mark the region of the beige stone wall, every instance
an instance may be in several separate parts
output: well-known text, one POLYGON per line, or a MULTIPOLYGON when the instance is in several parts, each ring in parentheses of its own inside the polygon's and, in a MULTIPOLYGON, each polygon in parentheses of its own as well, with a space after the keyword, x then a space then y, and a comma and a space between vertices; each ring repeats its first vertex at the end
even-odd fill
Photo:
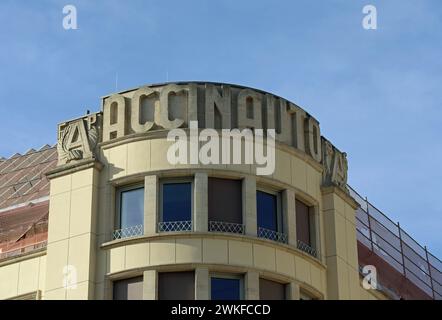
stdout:
POLYGON ((41 253, 33 254, 0 263, 0 299, 12 299, 27 295, 33 296, 36 295, 38 297, 45 287, 46 267, 46 256, 44 252, 41 253))
MULTIPOLYGON (((150 172, 183 169, 217 170, 256 175, 256 168, 252 165, 228 165, 224 164, 214 165, 175 165, 169 164, 166 157, 168 148, 174 143, 166 140, 165 137, 151 139, 147 136, 143 138, 135 138, 123 143, 113 143, 104 145, 100 159, 104 165, 101 175, 101 182, 100 187, 105 187, 106 183, 125 179, 130 182, 130 177, 136 179, 136 175, 148 174, 150 172)), ((321 183, 322 171, 319 165, 304 154, 280 144, 276 151, 275 159, 276 159, 275 173, 271 176, 263 178, 263 180, 270 179, 277 183, 289 186, 305 194, 305 196, 314 200, 320 203, 321 195, 320 187, 321 183)))
MULTIPOLYGON (((388 300, 389 298, 384 294, 379 291, 371 289, 368 290, 363 288, 361 284, 360 288, 360 292, 359 299, 364 300, 388 300)), ((360 279, 361 281, 363 280, 361 279, 360 279)))
MULTIPOLYGON (((107 276, 113 279, 123 279, 128 277, 142 274, 142 270, 151 269, 159 271, 185 270, 203 268, 208 268, 209 272, 224 272, 242 274, 253 271, 259 276, 287 283, 294 282, 320 298, 326 297, 326 267, 317 260, 299 250, 286 245, 281 245, 271 241, 244 236, 226 235, 216 235, 208 233, 194 233, 183 235, 163 235, 155 237, 141 237, 137 239, 118 241, 106 243, 101 248, 107 252, 107 276)), ((103 297, 110 296, 112 292, 104 292, 103 297)))
POLYGON ((47 252, 46 284, 42 299, 92 299, 95 285, 96 229, 96 216, 98 188, 98 170, 91 164, 78 168, 72 174, 51 177, 51 184, 48 241, 47 252))
POLYGON ((327 265, 327 275, 330 299, 360 299, 360 286, 358 264, 355 217, 355 205, 347 195, 337 190, 333 187, 323 189, 323 214, 325 230, 325 242, 326 252, 325 261, 327 265))
MULTIPOLYGON (((170 165, 165 157, 170 143, 163 137, 153 137, 145 136, 118 142, 104 144, 102 148, 100 161, 105 165, 100 173, 98 232, 99 243, 108 243, 103 247, 97 247, 97 276, 96 299, 111 298, 111 280, 143 274, 143 270, 176 270, 201 269, 211 272, 215 270, 227 270, 240 273, 253 270, 259 275, 293 284, 294 296, 298 296, 300 287, 320 298, 327 298, 327 286, 325 258, 322 248, 325 236, 321 220, 321 169, 317 164, 302 153, 279 144, 276 153, 276 169, 274 175, 269 177, 257 177, 252 165, 213 165, 209 166, 191 165, 170 165), (113 230, 114 218, 109 212, 114 212, 112 205, 115 201, 115 188, 133 183, 146 183, 145 188, 154 188, 160 178, 182 176, 194 177, 195 188, 208 188, 201 179, 207 176, 218 176, 244 179, 246 186, 250 185, 251 197, 244 195, 246 234, 253 234, 248 237, 239 238, 233 234, 221 236, 209 233, 195 233, 174 237, 164 234, 137 240, 119 240, 114 245, 109 236, 113 230), (318 214, 317 242, 320 255, 318 260, 291 246, 282 245, 275 242, 263 240, 256 237, 256 217, 248 220, 247 212, 256 212, 255 186, 270 187, 288 191, 291 201, 290 210, 294 210, 292 203, 295 197, 304 201, 315 207, 318 214)), ((194 219, 201 219, 201 214, 207 214, 206 204, 204 197, 194 209, 194 219)), ((149 206, 145 209, 149 217, 157 213, 151 196, 149 206)), ((297 228, 292 224, 291 233, 297 228)), ((203 194, 208 192, 201 189, 199 193, 203 194)), ((294 224, 294 217, 289 221, 294 224)), ((152 229, 146 234, 153 234, 152 229)))

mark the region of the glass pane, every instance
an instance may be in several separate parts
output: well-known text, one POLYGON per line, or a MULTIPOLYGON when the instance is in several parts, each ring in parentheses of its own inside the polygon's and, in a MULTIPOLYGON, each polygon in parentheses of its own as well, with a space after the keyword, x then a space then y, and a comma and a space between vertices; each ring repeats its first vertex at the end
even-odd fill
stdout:
POLYGON ((285 286, 284 284, 269 280, 265 279, 260 279, 259 281, 260 289, 259 294, 260 292, 260 300, 285 300, 285 286))
POLYGON ((195 296, 195 279, 194 272, 192 271, 190 272, 170 272, 162 273, 162 272, 158 274, 158 300, 194 300, 195 296))
POLYGON ((270 230, 277 231, 277 196, 275 195, 260 191, 257 191, 257 217, 258 227, 265 228, 270 230))
POLYGON ((143 286, 143 277, 138 277, 117 281, 115 281, 113 285, 113 300, 142 300, 143 286))
POLYGON ((233 223, 242 224, 242 180, 234 180, 215 178, 208 178, 208 213, 209 221, 216 221, 233 223))
POLYGON ((143 225, 144 215, 144 188, 139 188, 121 192, 120 201, 120 228, 122 229, 133 226, 139 225, 143 225))
POLYGON ((162 207, 163 222, 178 221, 191 221, 191 183, 166 183, 168 184, 163 184, 162 201, 163 202, 162 207))
POLYGON ((310 225, 310 220, 309 207, 300 201, 296 199, 296 219, 297 239, 310 246, 311 246, 310 225))
POLYGON ((213 277, 211 279, 211 300, 240 300, 240 279, 219 278, 213 277))

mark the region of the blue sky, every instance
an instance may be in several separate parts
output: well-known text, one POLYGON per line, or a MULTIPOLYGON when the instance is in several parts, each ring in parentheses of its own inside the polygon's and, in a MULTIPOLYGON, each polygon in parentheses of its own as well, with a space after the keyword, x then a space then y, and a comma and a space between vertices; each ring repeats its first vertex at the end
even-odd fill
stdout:
POLYGON ((183 80, 202 80, 237 83, 262 89, 282 96, 303 107, 320 121, 322 134, 349 155, 349 183, 401 225, 414 237, 441 258, 442 250, 441 160, 442 156, 442 2, 435 0, 406 1, 402 0, 377 1, 373 0, 285 1, 111 1, 48 1, 1 0, 0 9, 0 154, 5 157, 56 141, 56 124, 64 120, 82 115, 87 109, 99 110, 99 97, 115 91, 115 78, 118 73, 118 91, 153 82, 183 80), (63 6, 71 3, 77 7, 79 29, 67 31, 62 28, 63 6), (375 5, 378 12, 378 30, 362 29, 362 7, 367 4, 375 5))

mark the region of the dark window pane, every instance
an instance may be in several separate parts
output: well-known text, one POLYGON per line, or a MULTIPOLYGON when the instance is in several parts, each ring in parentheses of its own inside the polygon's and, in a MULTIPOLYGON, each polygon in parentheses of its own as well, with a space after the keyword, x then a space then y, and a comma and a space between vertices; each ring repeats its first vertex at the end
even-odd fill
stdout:
POLYGON ((142 300, 143 288, 143 277, 136 277, 134 278, 116 281, 113 284, 113 300, 142 300))
POLYGON ((162 214, 163 222, 178 221, 191 221, 191 183, 167 183, 163 184, 162 197, 162 214))
POLYGON ((137 225, 142 225, 144 218, 144 188, 140 188, 120 192, 120 228, 125 228, 137 225))
POLYGON ((194 284, 195 280, 194 273, 193 271, 191 272, 175 272, 159 273, 158 284, 158 296, 159 300, 194 300, 195 294, 195 289, 194 284))
POLYGON ((213 277, 211 279, 211 300, 240 300, 241 284, 240 279, 219 278, 213 277))
POLYGON ((257 191, 257 217, 258 227, 264 228, 275 231, 278 231, 277 210, 277 196, 275 195, 260 191, 257 191))
POLYGON ((260 279, 260 299, 263 300, 285 300, 285 285, 277 282, 264 279, 260 279))
POLYGON ((297 239, 310 246, 311 246, 310 227, 310 222, 309 207, 302 202, 298 200, 296 200, 296 223, 297 235, 297 239))
POLYGON ((242 180, 236 180, 213 178, 209 178, 208 183, 208 217, 209 221, 216 221, 233 223, 242 224, 242 180))

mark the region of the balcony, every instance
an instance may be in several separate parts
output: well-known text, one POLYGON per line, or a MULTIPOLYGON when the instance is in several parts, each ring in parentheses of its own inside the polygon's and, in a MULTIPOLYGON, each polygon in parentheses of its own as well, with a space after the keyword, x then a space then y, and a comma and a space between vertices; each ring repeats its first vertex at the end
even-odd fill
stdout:
MULTIPOLYGON (((209 221, 208 226, 208 232, 227 233, 245 235, 245 225, 243 224, 234 223, 219 221, 209 221)), ((157 227, 157 231, 160 233, 185 232, 193 232, 193 223, 189 220, 184 221, 172 221, 158 222, 157 227)), ((112 234, 112 240, 125 239, 144 235, 144 225, 136 225, 129 227, 115 230, 112 234)), ((273 241, 284 244, 288 244, 288 234, 260 227, 257 228, 257 237, 273 241)), ((302 251, 318 259, 318 253, 316 249, 305 243, 299 240, 297 242, 297 248, 302 251)))

